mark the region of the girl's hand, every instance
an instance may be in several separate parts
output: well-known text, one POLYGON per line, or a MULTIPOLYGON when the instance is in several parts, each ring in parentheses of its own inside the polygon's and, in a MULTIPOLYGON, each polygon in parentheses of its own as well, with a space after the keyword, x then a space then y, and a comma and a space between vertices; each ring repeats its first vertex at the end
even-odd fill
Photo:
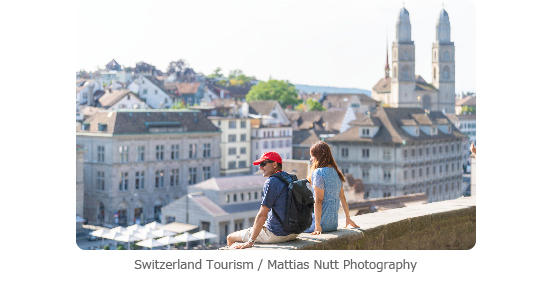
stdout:
POLYGON ((348 217, 346 219, 346 224, 345 228, 350 225, 355 228, 359 228, 359 226, 353 221, 348 217))
POLYGON ((316 224, 315 227, 314 231, 310 234, 313 235, 318 235, 322 234, 322 229, 320 225, 318 224, 316 224))

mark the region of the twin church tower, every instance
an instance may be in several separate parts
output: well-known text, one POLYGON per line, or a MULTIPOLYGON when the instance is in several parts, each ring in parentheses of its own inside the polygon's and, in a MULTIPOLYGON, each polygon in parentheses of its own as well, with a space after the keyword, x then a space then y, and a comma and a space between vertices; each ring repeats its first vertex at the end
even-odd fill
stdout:
POLYGON ((426 82, 421 76, 415 74, 415 46, 411 38, 411 26, 408 11, 403 7, 399 14, 396 26, 396 40, 392 46, 392 63, 390 69, 388 59, 385 68, 385 76, 373 87, 372 98, 379 101, 383 102, 384 106, 395 107, 420 107, 432 111, 443 111, 447 113, 454 113, 455 101, 455 54, 454 44, 450 39, 450 24, 448 13, 442 9, 436 27, 436 39, 432 47, 432 74, 431 83, 426 82))

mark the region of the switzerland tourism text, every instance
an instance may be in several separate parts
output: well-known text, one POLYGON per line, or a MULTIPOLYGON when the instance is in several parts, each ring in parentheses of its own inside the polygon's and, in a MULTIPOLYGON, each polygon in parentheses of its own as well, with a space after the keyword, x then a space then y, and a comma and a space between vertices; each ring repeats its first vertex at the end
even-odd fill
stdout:
POLYGON ((259 271, 261 268, 269 270, 288 269, 316 269, 373 270, 379 272, 386 270, 391 270, 397 272, 400 270, 409 270, 413 273, 418 262, 409 262, 403 259, 403 261, 389 262, 347 259, 342 261, 334 260, 316 260, 310 261, 284 260, 266 260, 262 259, 256 264, 249 261, 217 261, 208 259, 204 261, 200 259, 196 261, 183 261, 179 260, 170 262, 154 260, 149 261, 135 260, 135 265, 134 269, 174 269, 183 270, 204 269, 202 268, 221 270, 227 269, 234 270, 255 270, 259 271))

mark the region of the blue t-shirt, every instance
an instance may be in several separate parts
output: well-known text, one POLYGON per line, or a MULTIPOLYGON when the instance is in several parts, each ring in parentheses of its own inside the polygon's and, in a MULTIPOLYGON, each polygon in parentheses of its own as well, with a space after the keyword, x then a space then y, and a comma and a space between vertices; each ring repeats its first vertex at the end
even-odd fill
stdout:
MULTIPOLYGON (((323 232, 333 231, 337 230, 338 224, 338 214, 340 202, 339 197, 340 191, 343 184, 336 170, 332 167, 324 167, 314 170, 311 177, 313 190, 315 186, 324 190, 324 196, 322 204, 322 212, 320 224, 323 232)), ((312 226, 303 232, 313 232, 315 228, 315 216, 313 211, 312 218, 312 226)))
MULTIPOLYGON (((287 185, 281 180, 275 177, 269 177, 264 184, 261 204, 271 209, 267 215, 267 219, 264 226, 275 235, 280 236, 286 236, 291 234, 286 232, 276 217, 273 213, 275 211, 282 220, 284 220, 288 191, 287 185)), ((282 171, 277 173, 286 178, 290 183, 292 179, 288 173, 282 171)))

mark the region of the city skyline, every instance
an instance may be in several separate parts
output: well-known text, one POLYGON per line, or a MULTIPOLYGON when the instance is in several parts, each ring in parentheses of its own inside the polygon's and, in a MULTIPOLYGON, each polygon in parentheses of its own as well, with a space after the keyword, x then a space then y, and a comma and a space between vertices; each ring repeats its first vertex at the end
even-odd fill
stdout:
POLYGON ((357 1, 340 2, 339 7, 332 7, 329 1, 313 6, 311 1, 293 3, 286 1, 263 3, 240 1, 239 7, 233 2, 187 3, 164 1, 154 6, 152 1, 140 1, 131 5, 123 1, 109 4, 109 21, 97 21, 97 13, 106 13, 102 0, 91 6, 78 1, 77 7, 88 11, 77 18, 78 30, 100 30, 101 40, 90 40, 85 36, 77 36, 78 54, 87 54, 77 56, 77 69, 96 70, 114 59, 121 65, 134 67, 136 62, 144 61, 164 71, 171 60, 185 59, 195 71, 208 75, 220 66, 225 76, 230 70, 241 69, 247 76, 256 76, 259 80, 283 79, 295 84, 371 89, 384 74, 387 44, 389 52, 395 37, 395 26, 400 9, 404 6, 409 11, 412 28, 412 39, 416 47, 416 73, 429 80, 431 71, 431 46, 435 40, 435 26, 443 5, 451 18, 451 39, 456 45, 456 93, 475 91, 475 7, 470 1, 382 1, 366 3, 357 1), (200 12, 194 13, 185 12, 191 9, 200 12))

